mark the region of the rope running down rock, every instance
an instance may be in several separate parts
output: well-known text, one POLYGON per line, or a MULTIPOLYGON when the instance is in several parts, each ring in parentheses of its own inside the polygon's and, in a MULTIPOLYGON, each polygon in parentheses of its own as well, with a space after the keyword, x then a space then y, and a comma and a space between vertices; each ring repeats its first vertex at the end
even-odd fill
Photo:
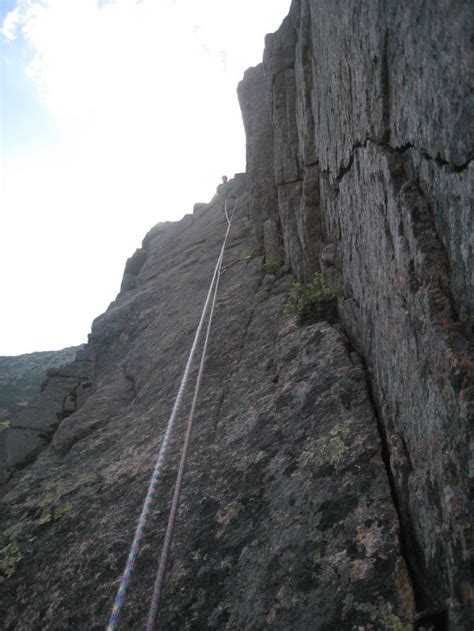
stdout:
MULTIPOLYGON (((155 581, 151 604, 148 616, 146 631, 154 631, 156 623, 166 576, 167 564, 173 536, 176 518, 188 454, 195 413, 202 379, 213 317, 221 273, 219 272, 216 280, 204 344, 202 350, 198 374, 196 380, 192 404, 188 420, 178 473, 175 485, 173 498, 158 570, 155 581)), ((227 200, 225 200, 225 213, 228 224, 224 245, 232 222, 233 212, 229 219, 227 208, 227 200)), ((222 249, 218 264, 220 269, 222 264, 224 249, 222 249)))
MULTIPOLYGON (((215 306, 216 286, 228 236, 231 226, 232 216, 229 220, 227 212, 227 199, 225 205, 225 212, 228 224, 219 256, 213 274, 206 299, 202 310, 201 317, 195 335, 172 411, 168 421, 166 430, 149 484, 147 493, 136 528, 133 541, 116 596, 106 631, 116 631, 121 617, 131 578, 135 568, 145 527, 149 522, 158 483, 178 412, 181 406, 195 353, 202 331, 212 294, 213 295, 212 308, 215 306)), ((149 613, 153 612, 153 603, 149 613)))

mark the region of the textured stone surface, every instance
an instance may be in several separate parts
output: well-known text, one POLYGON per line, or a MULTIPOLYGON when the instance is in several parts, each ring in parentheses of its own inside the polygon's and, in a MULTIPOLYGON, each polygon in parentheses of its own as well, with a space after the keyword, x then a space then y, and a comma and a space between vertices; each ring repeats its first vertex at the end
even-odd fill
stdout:
POLYGON ((305 56, 307 51, 294 51, 298 37, 288 17, 277 34, 267 36, 263 63, 246 73, 238 91, 247 138, 247 163, 250 203, 250 216, 257 227, 256 236, 260 250, 269 261, 273 258, 273 250, 259 228, 261 220, 271 218, 285 243, 284 253, 285 263, 301 280, 308 281, 319 268, 318 254, 321 248, 321 222, 318 190, 319 186, 319 168, 313 161, 313 145, 309 144, 307 132, 295 123, 300 115, 305 121, 305 130, 312 129, 308 111, 308 103, 300 98, 298 69, 295 65, 295 55, 305 56))
MULTIPOLYGON (((376 398, 383 417, 388 441, 402 446, 405 455, 401 467, 393 457, 391 465, 406 528, 410 558, 425 600, 441 603, 454 596, 457 603, 467 603, 469 594, 469 572, 463 561, 464 554, 469 550, 470 508, 466 484, 469 474, 469 426, 472 379, 472 352, 459 326, 449 298, 449 260, 434 230, 429 207, 424 197, 412 182, 404 178, 400 156, 386 149, 370 144, 356 153, 353 168, 342 179, 333 205, 327 207, 328 216, 339 223, 341 232, 338 244, 342 274, 345 280, 344 295, 340 308, 350 336, 369 358, 376 398)), ((324 190, 325 199, 331 199, 330 191, 324 190)))
POLYGON ((83 362, 79 359, 66 369, 60 366, 70 363, 77 353, 78 358, 84 357, 82 347, 73 347, 55 352, 34 353, 16 357, 0 357, 0 377, 2 393, 5 403, 10 409, 6 410, 9 419, 0 425, 0 484, 6 481, 12 474, 16 468, 20 468, 32 461, 43 447, 48 443, 62 418, 75 410, 78 404, 75 389, 82 373, 83 362), (38 394, 40 383, 43 395, 38 394), (16 397, 16 408, 12 405, 16 397))
MULTIPOLYGON (((471 561, 472 539, 469 516, 474 511, 469 498, 469 446, 473 409, 473 304, 474 300, 473 117, 474 48, 472 44, 473 4, 465 0, 421 2, 378 0, 368 3, 353 1, 294 0, 289 15, 277 33, 267 37, 263 65, 245 75, 243 85, 253 83, 257 74, 266 82, 243 109, 249 154, 258 152, 258 136, 252 133, 252 122, 263 98, 274 138, 273 159, 274 184, 278 187, 278 211, 286 265, 302 280, 318 259, 329 282, 344 289, 339 308, 345 330, 368 364, 374 398, 377 404, 394 493, 402 520, 406 553, 415 582, 419 608, 439 611, 437 625, 457 629, 472 627, 471 561), (308 166, 319 181, 302 206, 300 195, 307 185, 308 166)), ((255 206, 252 195, 264 196, 267 183, 255 178, 249 161, 250 207, 255 206)))
MULTIPOLYGON (((472 551, 469 495, 468 450, 473 412, 472 306, 473 302, 472 185, 472 3, 461 0, 424 2, 294 0, 290 13, 278 33, 268 37, 263 63, 247 72, 238 90, 247 138, 248 176, 235 181, 237 213, 224 263, 232 263, 222 276, 210 353, 172 557, 162 623, 168 629, 232 629, 399 630, 407 627, 461 630, 472 628, 471 576, 469 567, 472 551), (250 260, 241 254, 256 247, 268 261, 279 255, 300 280, 307 280, 320 266, 330 283, 341 289, 339 326, 320 323, 299 329, 283 307, 292 278, 262 274, 262 256, 250 260)), ((76 413, 63 420, 51 444, 23 474, 12 479, 2 492, 0 561, 3 578, 0 606, 4 629, 102 629, 109 612, 153 462, 175 394, 224 229, 222 201, 217 195, 209 204, 200 204, 179 223, 155 225, 127 265, 121 293, 106 313, 94 322, 89 348, 94 386, 76 413)), ((131 594, 124 628, 140 628, 145 617, 178 456, 176 436, 131 594)), ((69 391, 60 403, 69 410, 73 403, 69 391)))
POLYGON ((263 67, 260 63, 256 68, 247 70, 244 81, 239 84, 238 95, 247 137, 255 138, 255 142, 247 143, 246 155, 248 175, 247 186, 250 198, 249 210, 252 223, 254 227, 257 246, 260 254, 264 253, 263 244, 263 224, 268 219, 272 219, 278 224, 278 210, 277 191, 274 181, 273 166, 274 144, 270 105, 267 96, 267 87, 263 71, 263 67))
MULTIPOLYGON (((222 275, 208 360, 172 556, 161 623, 166 629, 310 629, 397 628, 413 619, 414 603, 410 579, 399 546, 399 526, 382 457, 380 439, 361 363, 341 332, 324 322, 300 329, 282 307, 293 278, 263 275, 261 257, 235 263, 222 275)), ((61 423, 52 443, 22 475, 8 484, 2 494, 0 560, 3 573, 1 608, 4 629, 102 629, 108 616, 152 466, 175 395, 224 231, 222 202, 216 201, 177 223, 155 227, 144 240, 145 261, 136 275, 135 288, 123 291, 105 314, 94 322, 88 351, 94 354, 94 390, 80 409, 61 423)), ((152 528, 148 530, 126 611, 124 628, 141 628, 146 615, 186 416, 183 410, 160 487, 152 528)), ((252 246, 252 227, 248 218, 243 176, 237 183, 236 218, 223 264, 233 261, 252 246)))
POLYGON ((16 405, 25 405, 36 393, 45 376, 45 371, 49 368, 57 367, 71 362, 80 347, 71 347, 56 351, 38 352, 15 356, 0 356, 0 420, 11 417, 16 405))

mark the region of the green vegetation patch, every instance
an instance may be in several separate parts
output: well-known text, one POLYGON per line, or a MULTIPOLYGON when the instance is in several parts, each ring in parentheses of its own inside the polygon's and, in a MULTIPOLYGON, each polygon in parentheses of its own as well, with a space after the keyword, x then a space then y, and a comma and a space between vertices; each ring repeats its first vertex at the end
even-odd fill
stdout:
POLYGON ((23 556, 22 552, 38 537, 43 529, 73 513, 73 504, 68 501, 61 502, 63 494, 69 492, 70 488, 62 488, 59 484, 55 489, 46 493, 39 501, 34 495, 22 503, 23 512, 17 518, 14 524, 8 527, 3 533, 6 545, 0 551, 0 573, 7 578, 11 577, 14 573, 23 556))
POLYGON ((293 475, 299 476, 304 475, 308 475, 313 468, 328 463, 336 467, 341 463, 350 450, 350 446, 349 442, 351 429, 351 422, 347 420, 338 423, 326 434, 317 440, 312 439, 306 442, 305 448, 297 458, 297 470, 293 475))
POLYGON ((262 460, 265 455, 265 451, 256 451, 258 452, 253 452, 245 455, 240 458, 237 462, 235 466, 237 470, 242 472, 248 469, 252 465, 256 464, 262 460))
POLYGON ((252 249, 245 249, 241 254, 241 259, 244 260, 250 260, 256 257, 257 255, 256 250, 252 249))
POLYGON ((338 466, 350 448, 346 443, 350 430, 350 421, 343 421, 334 426, 334 427, 329 433, 329 439, 326 444, 322 446, 321 453, 323 457, 333 465, 338 466))
POLYGON ((243 510, 243 505, 236 501, 233 501, 217 513, 216 518, 221 525, 226 526, 234 520, 243 510))
POLYGON ((294 282, 284 309, 297 315, 300 324, 306 324, 323 320, 332 323, 337 321, 337 300, 339 292, 330 287, 321 273, 315 273, 313 280, 308 283, 294 282))
POLYGON ((22 558, 22 555, 19 547, 15 541, 13 541, 0 550, 0 571, 8 578, 12 576, 15 573, 17 565, 19 564, 22 558))
POLYGON ((409 631, 414 627, 410 624, 404 624, 396 614, 391 611, 387 610, 381 616, 380 622, 383 626, 382 628, 388 631, 409 631))
POLYGON ((316 457, 316 452, 311 450, 304 450, 300 455, 297 460, 298 469, 306 469, 310 467, 315 463, 316 457))
POLYGON ((274 274, 280 270, 283 264, 283 261, 275 259, 276 260, 269 260, 262 264, 262 268, 261 268, 264 273, 274 274))

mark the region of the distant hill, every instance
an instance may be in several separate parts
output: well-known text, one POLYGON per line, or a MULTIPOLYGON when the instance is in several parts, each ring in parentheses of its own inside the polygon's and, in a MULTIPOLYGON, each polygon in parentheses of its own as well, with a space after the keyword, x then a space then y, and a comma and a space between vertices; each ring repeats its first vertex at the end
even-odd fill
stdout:
POLYGON ((8 420, 13 413, 16 405, 26 405, 38 390, 41 383, 44 379, 46 369, 59 367, 72 361, 77 351, 81 346, 70 347, 57 351, 38 352, 16 356, 0 356, 0 421, 8 420))

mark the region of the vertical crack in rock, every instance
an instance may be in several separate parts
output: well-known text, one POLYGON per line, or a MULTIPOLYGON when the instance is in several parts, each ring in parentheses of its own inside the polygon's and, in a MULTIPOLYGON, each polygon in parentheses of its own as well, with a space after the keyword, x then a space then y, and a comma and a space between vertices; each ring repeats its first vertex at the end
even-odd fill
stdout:
MULTIPOLYGON (((265 97, 273 113, 285 104, 275 102, 274 76, 293 59, 296 82, 296 133, 289 134, 281 115, 268 120, 276 137, 297 138, 296 154, 300 156, 312 145, 313 161, 320 165, 318 199, 325 240, 318 248, 322 270, 345 290, 340 303, 342 323, 370 368, 372 392, 377 406, 394 496, 405 532, 406 554, 414 556, 411 565, 417 587, 418 605, 431 610, 416 619, 428 621, 431 616, 449 629, 468 628, 473 617, 468 559, 472 556, 472 502, 466 490, 469 465, 468 446, 474 394, 472 389, 474 357, 472 343, 474 296, 474 216, 472 212, 474 126, 472 122, 472 89, 474 62, 470 25, 474 20, 474 4, 462 1, 453 6, 438 1, 427 7, 406 0, 396 3, 375 2, 372 6, 338 0, 330 5, 314 2, 293 2, 289 17, 267 43, 262 74, 267 83, 265 97), (308 103, 313 117, 305 116, 308 103), (293 42, 290 25, 298 36, 293 42)), ((300 280, 304 280, 291 227, 299 210, 297 200, 279 196, 277 209, 281 218, 285 262, 300 280)), ((265 149, 276 177, 288 171, 288 155, 276 141, 265 149)), ((251 98, 244 119, 258 111, 262 91, 251 98)), ((247 148, 258 153, 258 133, 247 134, 247 148)), ((256 208, 258 184, 254 186, 249 203, 256 208)), ((250 182, 256 175, 252 162, 248 163, 250 182)), ((308 233, 302 228, 300 247, 308 233)))
POLYGON ((390 136, 391 132, 390 121, 390 93, 388 52, 389 38, 389 32, 387 28, 384 33, 383 44, 383 48, 381 62, 381 81, 382 103, 383 134, 382 139, 383 143, 390 144, 390 136))
POLYGON ((382 449, 382 457, 390 487, 392 501, 398 517, 400 550, 408 569, 418 609, 424 609, 423 604, 426 600, 426 596, 422 591, 419 581, 421 563, 418 557, 418 547, 416 543, 416 533, 408 521, 409 517, 403 509, 400 499, 400 491, 406 491, 406 489, 398 489, 395 481, 391 461, 396 457, 398 466, 404 466, 407 474, 412 468, 403 439, 391 429, 392 447, 389 446, 388 437, 388 428, 383 423, 376 399, 374 395, 374 385, 365 359, 352 346, 348 341, 349 350, 356 353, 363 366, 370 402, 376 421, 382 449))

